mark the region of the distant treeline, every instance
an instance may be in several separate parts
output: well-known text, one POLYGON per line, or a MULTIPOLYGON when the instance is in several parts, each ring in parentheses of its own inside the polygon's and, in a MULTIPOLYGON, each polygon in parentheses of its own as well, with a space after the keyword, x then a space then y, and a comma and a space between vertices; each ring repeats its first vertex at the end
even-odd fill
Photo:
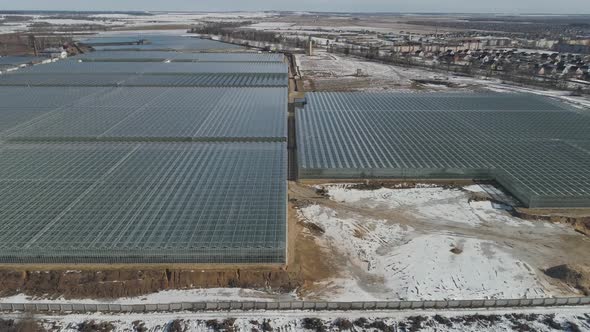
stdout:
POLYGON ((278 34, 274 32, 264 31, 252 29, 240 29, 238 28, 253 24, 253 21, 242 21, 240 22, 213 22, 198 26, 195 27, 189 30, 189 32, 199 34, 219 35, 228 38, 251 40, 272 43, 280 43, 285 40, 278 34))

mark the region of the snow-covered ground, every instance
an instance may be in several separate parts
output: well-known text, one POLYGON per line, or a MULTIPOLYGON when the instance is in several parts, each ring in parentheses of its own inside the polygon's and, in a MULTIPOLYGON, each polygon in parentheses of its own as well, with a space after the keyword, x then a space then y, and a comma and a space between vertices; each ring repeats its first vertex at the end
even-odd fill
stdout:
POLYGON ((113 299, 107 299, 103 300, 97 299, 82 299, 76 300, 60 298, 56 299, 38 298, 34 298, 21 294, 0 298, 0 303, 51 303, 56 304, 60 303, 73 304, 98 304, 102 303, 119 304, 159 304, 189 302, 224 301, 258 301, 293 300, 297 297, 293 294, 277 294, 254 290, 234 288, 209 288, 206 289, 168 290, 143 296, 113 299))
POLYGON ((323 49, 316 49, 313 56, 297 55, 297 63, 303 76, 314 83, 314 87, 306 80, 306 87, 311 90, 329 91, 334 90, 338 91, 345 90, 359 91, 406 90, 443 91, 448 92, 470 90, 487 90, 496 92, 521 93, 530 93, 555 98, 587 111, 590 107, 590 97, 573 97, 569 91, 551 90, 533 87, 526 87, 505 83, 498 79, 479 77, 456 76, 451 73, 440 73, 417 67, 404 67, 376 62, 350 56, 328 53, 323 49), (452 87, 448 87, 442 84, 415 84, 415 80, 433 80, 452 85, 452 87), (358 70, 362 72, 360 76, 356 76, 358 70))
POLYGON ((110 26, 122 26, 123 23, 115 19, 104 18, 93 20, 84 16, 68 18, 62 18, 57 15, 9 15, 12 16, 21 16, 29 18, 29 20, 17 22, 8 22, 0 25, 0 33, 8 33, 28 30, 31 25, 40 24, 48 24, 62 26, 87 25, 110 26))
POLYGON ((129 15, 125 17, 120 17, 116 20, 128 27, 138 26, 161 25, 171 24, 175 25, 182 24, 194 24, 201 21, 231 20, 261 18, 271 15, 263 12, 237 12, 233 13, 229 12, 225 13, 185 13, 181 12, 177 13, 159 13, 152 15, 145 16, 129 15))
MULTIPOLYGON (((456 88, 463 88, 468 86, 466 82, 454 82, 446 76, 426 69, 395 66, 363 59, 355 57, 329 53, 322 49, 316 49, 313 56, 303 55, 297 55, 297 62, 304 79, 313 81, 314 86, 310 86, 307 80, 307 89, 326 91, 334 90, 338 91, 345 90, 361 91, 404 90, 414 90, 416 86, 414 80, 439 80, 443 82, 456 84, 456 88)), ((429 84, 420 86, 421 90, 429 91, 450 90, 444 85, 429 84)))
POLYGON ((319 245, 336 256, 346 258, 339 274, 330 280, 323 281, 320 286, 306 296, 319 299, 348 301, 361 300, 423 300, 497 298, 531 298, 561 296, 561 291, 554 288, 539 272, 540 267, 531 265, 526 259, 527 255, 515 255, 514 244, 502 240, 501 234, 528 233, 553 235, 573 233, 564 226, 523 220, 510 215, 508 206, 485 200, 470 200, 470 192, 485 193, 484 189, 477 185, 460 188, 446 188, 426 185, 408 189, 386 188, 371 190, 356 190, 348 184, 315 186, 325 191, 334 204, 315 203, 299 208, 300 221, 317 225, 325 233, 315 238, 319 245))
POLYGON ((394 224, 389 226, 387 221, 346 218, 341 220, 333 210, 314 205, 301 209, 302 218, 318 225, 325 230, 324 239, 332 246, 336 246, 358 266, 363 266, 367 272, 382 280, 383 286, 380 293, 368 292, 364 294, 356 290, 365 287, 363 280, 359 280, 356 287, 350 278, 342 277, 335 281, 326 281, 326 287, 344 283, 345 287, 338 287, 330 299, 343 301, 366 300, 395 300, 499 298, 543 297, 548 295, 536 277, 530 266, 506 253, 496 243, 448 235, 416 235, 411 227, 404 227, 394 224), (450 251, 454 248, 462 250, 458 255, 450 251))
POLYGON ((135 27, 141 27, 175 25, 191 25, 206 21, 235 21, 268 18, 278 14, 270 12, 212 12, 208 13, 192 12, 170 12, 168 13, 153 13, 149 15, 137 15, 114 13, 99 14, 84 16, 84 15, 61 18, 61 14, 49 15, 10 15, 13 16, 26 16, 32 18, 28 21, 0 24, 0 33, 8 33, 28 30, 30 25, 42 23, 46 23, 58 26, 75 26, 88 25, 111 26, 124 27, 132 29, 135 27))
POLYGON ((533 272, 531 267, 502 250, 500 246, 492 242, 460 237, 440 235, 425 235, 415 237, 407 243, 401 245, 380 258, 387 287, 392 290, 395 297, 413 299, 432 299, 449 298, 453 299, 478 298, 504 298, 543 297, 547 295, 533 272), (450 252, 453 248, 461 251, 457 253, 450 252))
POLYGON ((28 30, 27 29, 27 25, 23 23, 19 22, 15 22, 17 23, 8 23, 0 24, 0 34, 5 34, 19 32, 28 30))
POLYGON ((324 25, 321 21, 316 25, 307 25, 284 21, 282 22, 264 22, 250 25, 248 27, 260 30, 263 30, 279 32, 288 32, 308 34, 320 34, 318 33, 326 34, 335 33, 333 34, 366 32, 381 33, 399 33, 399 25, 388 27, 362 26, 354 26, 336 25, 329 20, 326 20, 324 25))
POLYGON ((117 21, 105 20, 89 20, 81 18, 79 19, 70 19, 56 18, 58 19, 53 18, 41 17, 30 22, 34 24, 45 23, 55 25, 104 25, 102 26, 111 25, 117 25, 117 21))
POLYGON ((590 329, 590 309, 585 307, 573 307, 569 308, 536 308, 517 310, 511 308, 486 311, 461 310, 449 311, 426 311, 422 310, 404 311, 350 311, 346 312, 330 311, 315 312, 305 311, 289 311, 215 312, 193 313, 188 312, 108 315, 102 314, 80 315, 39 315, 28 317, 21 314, 4 314, 2 320, 36 319, 48 330, 70 332, 98 330, 100 326, 111 328, 112 332, 125 331, 147 331, 152 332, 175 331, 216 331, 220 330, 241 332, 262 331, 339 331, 347 330, 356 331, 435 331, 439 332, 456 331, 586 331, 590 329))
POLYGON ((288 28, 294 26, 294 24, 293 23, 283 22, 258 22, 260 23, 255 23, 248 26, 250 28, 261 30, 272 30, 277 29, 288 28))
MULTIPOLYGON (((474 226, 484 223, 490 224, 497 223, 517 226, 522 225, 531 226, 532 222, 512 217, 505 210, 510 208, 502 204, 494 203, 488 200, 480 201, 472 201, 459 199, 465 196, 465 191, 470 191, 483 193, 486 191, 479 185, 472 185, 462 189, 452 189, 426 185, 420 185, 415 188, 399 189, 382 188, 375 190, 356 190, 345 184, 327 186, 331 199, 339 202, 350 203, 371 208, 385 208, 394 209, 402 207, 410 211, 417 217, 437 218, 442 223, 460 223, 474 226)), ((541 225, 551 227, 550 223, 541 225)))

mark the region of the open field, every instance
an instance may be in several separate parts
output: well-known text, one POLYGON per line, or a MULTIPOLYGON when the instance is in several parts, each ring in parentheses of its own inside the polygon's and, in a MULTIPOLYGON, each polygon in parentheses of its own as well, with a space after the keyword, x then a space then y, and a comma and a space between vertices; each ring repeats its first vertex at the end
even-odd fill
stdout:
MULTIPOLYGON (((414 18, 410 15, 372 15, 368 14, 360 15, 349 15, 322 13, 307 13, 303 15, 289 15, 285 17, 270 17, 265 19, 260 23, 254 24, 249 27, 262 30, 281 32, 286 32, 304 34, 311 31, 316 33, 335 34, 350 32, 355 32, 368 31, 374 33, 403 33, 424 34, 441 33, 457 31, 459 29, 437 27, 435 20, 437 18, 424 15, 419 15, 424 22, 433 21, 432 26, 426 23, 421 25, 409 24, 414 18)), ((459 18, 452 17, 449 20, 453 21, 459 18)))
POLYGON ((97 30, 111 29, 116 30, 128 30, 156 28, 161 29, 172 29, 180 27, 188 27, 205 22, 252 22, 251 28, 278 31, 288 30, 293 31, 301 31, 322 29, 329 31, 368 31, 386 33, 390 32, 433 33, 437 31, 440 33, 456 31, 460 29, 436 27, 436 17, 420 16, 422 22, 433 21, 433 25, 423 24, 407 24, 415 19, 411 16, 389 15, 363 15, 352 17, 347 15, 312 13, 300 14, 292 13, 260 12, 220 12, 216 13, 188 12, 114 13, 92 14, 86 15, 82 13, 60 14, 37 13, 9 14, 0 15, 0 33, 20 32, 41 29, 74 31, 97 30), (9 21, 2 24, 3 17, 8 17, 9 21))
MULTIPOLYGON (((330 53, 317 49, 313 56, 301 55, 296 56, 298 65, 303 77, 305 91, 372 91, 420 89, 425 90, 448 90, 444 85, 438 86, 422 86, 414 82, 415 79, 433 79, 444 76, 427 70, 399 67, 373 62, 358 58, 339 55, 330 53), (357 70, 361 71, 361 75, 357 76, 357 70)), ((462 88, 469 87, 465 83, 462 88)))
POLYGON ((590 107, 590 96, 572 96, 568 91, 550 90, 513 84, 497 79, 461 76, 443 71, 435 71, 413 67, 407 67, 385 64, 356 57, 329 53, 322 49, 316 49, 313 56, 303 55, 297 55, 297 63, 302 74, 306 91, 386 91, 390 90, 455 92, 476 91, 521 92, 530 93, 559 99, 576 106, 586 108, 590 107), (419 79, 432 81, 437 84, 428 84, 418 83, 419 79), (357 70, 361 71, 361 75, 357 76, 357 70))
POLYGON ((353 186, 340 184, 315 186, 295 185, 290 186, 291 199, 298 199, 300 220, 308 227, 308 235, 314 237, 327 255, 327 260, 336 262, 336 274, 305 292, 309 298, 351 300, 488 298, 564 296, 579 294, 578 290, 545 275, 542 270, 561 264, 586 265, 590 263, 583 253, 590 248, 590 240, 565 225, 558 225, 547 222, 523 220, 512 216, 504 205, 474 198, 485 191, 477 185, 457 189, 431 186, 402 189, 357 189, 353 186), (325 196, 318 195, 315 188, 321 188, 325 196))
POLYGON ((195 12, 159 13, 111 13, 95 14, 73 13, 35 13, 13 14, 0 14, 0 34, 8 33, 32 31, 48 33, 54 31, 58 32, 62 31, 75 32, 97 31, 109 29, 118 30, 132 30, 161 29, 165 30, 181 28, 185 30, 191 26, 206 21, 230 21, 235 20, 240 21, 265 18, 274 15, 267 13, 242 12, 204 13, 195 12), (4 17, 10 18, 8 22, 1 22, 4 17))

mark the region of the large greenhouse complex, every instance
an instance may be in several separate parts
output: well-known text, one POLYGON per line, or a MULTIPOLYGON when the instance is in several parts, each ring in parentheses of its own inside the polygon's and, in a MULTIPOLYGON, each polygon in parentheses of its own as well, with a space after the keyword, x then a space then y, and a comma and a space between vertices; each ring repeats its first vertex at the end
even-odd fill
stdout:
POLYGON ((531 95, 514 94, 478 93, 354 93, 308 93, 305 108, 296 110, 299 177, 311 179, 364 179, 368 178, 423 179, 472 179, 495 180, 530 208, 590 207, 590 115, 586 111, 573 109, 548 99, 531 95))
POLYGON ((438 180, 457 179, 494 180, 530 208, 590 208, 590 114, 546 98, 522 94, 472 93, 308 92, 303 105, 289 118, 289 65, 284 54, 254 53, 237 46, 199 38, 148 36, 149 42, 136 36, 90 38, 86 43, 98 51, 55 62, 24 68, 0 76, 0 263, 132 263, 285 264, 287 260, 287 177, 316 180, 381 178, 385 179, 438 180))
POLYGON ((136 51, 95 53, 26 69, 0 76, 0 263, 231 263, 282 264, 286 261, 287 145, 288 67, 282 55, 250 53, 227 44, 187 37, 160 39, 136 51), (178 49, 200 53, 167 52, 168 49, 178 49), (212 49, 233 51, 229 53, 210 53, 212 49))

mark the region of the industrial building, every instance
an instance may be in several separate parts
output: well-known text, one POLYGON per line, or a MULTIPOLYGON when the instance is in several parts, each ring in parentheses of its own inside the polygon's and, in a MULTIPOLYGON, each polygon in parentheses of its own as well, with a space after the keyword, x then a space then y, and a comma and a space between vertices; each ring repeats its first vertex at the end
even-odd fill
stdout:
POLYGON ((232 45, 190 38, 156 38, 151 47, 142 47, 140 52, 121 52, 119 59, 97 53, 2 75, 0 82, 0 207, 0 263, 217 263, 284 264, 286 260, 287 150, 287 66, 282 56, 252 53, 214 54, 211 50, 238 49, 232 45), (177 63, 167 54, 149 51, 156 47, 182 49, 200 48, 198 56, 175 52, 177 63))
POLYGON ((530 208, 565 208, 590 207, 590 115, 586 111, 573 109, 549 99, 531 95, 484 93, 354 93, 308 93, 305 107, 296 111, 299 178, 316 179, 355 179, 380 178, 423 180, 432 179, 468 179, 495 180, 530 208))

